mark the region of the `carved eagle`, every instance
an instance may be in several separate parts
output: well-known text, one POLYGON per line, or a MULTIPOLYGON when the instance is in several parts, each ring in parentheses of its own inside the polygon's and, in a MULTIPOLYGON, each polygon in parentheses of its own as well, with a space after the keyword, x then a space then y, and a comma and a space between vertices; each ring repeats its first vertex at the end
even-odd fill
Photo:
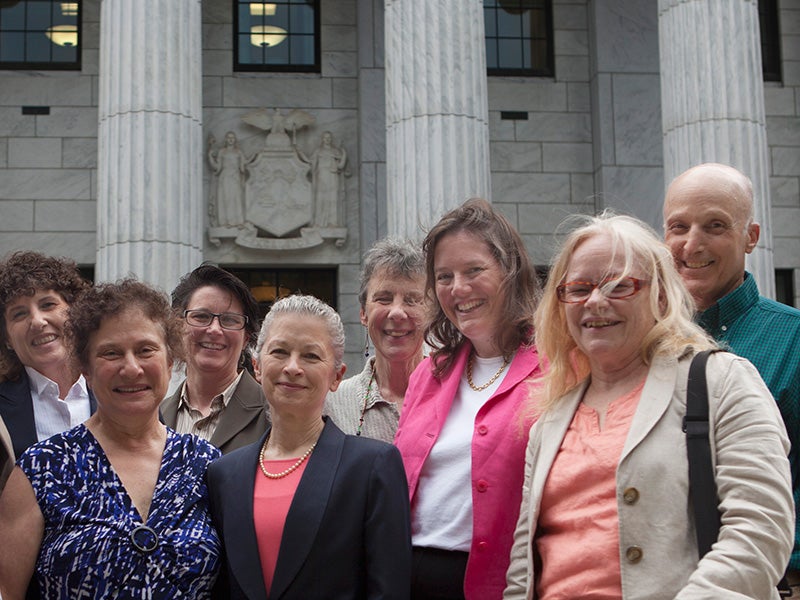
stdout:
POLYGON ((309 126, 315 123, 315 117, 307 112, 298 109, 294 109, 285 114, 281 113, 279 109, 260 109, 249 113, 241 117, 244 122, 260 129, 274 133, 279 133, 294 132, 304 127, 309 126))

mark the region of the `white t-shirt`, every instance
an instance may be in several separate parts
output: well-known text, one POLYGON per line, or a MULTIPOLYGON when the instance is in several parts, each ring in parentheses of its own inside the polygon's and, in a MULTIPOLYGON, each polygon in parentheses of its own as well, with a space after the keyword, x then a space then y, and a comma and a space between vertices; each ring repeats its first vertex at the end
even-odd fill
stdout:
MULTIPOLYGON (((471 446, 477 413, 498 388, 508 371, 508 367, 487 389, 477 392, 469 386, 465 370, 462 375, 458 390, 439 436, 421 470, 412 511, 412 542, 414 546, 429 547, 468 552, 471 546, 473 527, 472 501, 471 446)), ((490 380, 503 364, 503 357, 482 358, 473 356, 472 381, 477 387, 490 380)))

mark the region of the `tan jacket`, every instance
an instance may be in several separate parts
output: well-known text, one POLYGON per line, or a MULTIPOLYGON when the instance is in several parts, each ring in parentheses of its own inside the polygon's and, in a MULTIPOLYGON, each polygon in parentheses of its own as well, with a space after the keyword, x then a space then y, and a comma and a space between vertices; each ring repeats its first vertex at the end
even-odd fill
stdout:
MULTIPOLYGON (((217 426, 209 442, 221 450, 224 454, 259 440, 270 424, 269 409, 262 388, 249 373, 245 371, 225 409, 221 412, 217 426)), ((163 422, 172 429, 176 426, 178 406, 185 380, 173 394, 161 402, 160 409, 163 422)))
MULTIPOLYGON (((624 600, 778 598, 774 588, 788 561, 794 536, 794 509, 788 459, 789 442, 775 403, 754 367, 746 360, 727 353, 712 354, 707 365, 712 448, 723 526, 711 552, 698 562, 694 523, 688 500, 688 465, 682 421, 684 415, 688 370, 692 353, 686 353, 681 359, 656 357, 649 371, 617 469, 617 483, 622 591, 624 600)), ((554 409, 543 415, 531 430, 526 457, 525 480, 519 521, 515 532, 504 598, 509 600, 536 599, 531 532, 535 533, 542 491, 550 469, 588 382, 566 395, 554 409)))
POLYGON ((10 435, 2 419, 0 417, 0 493, 1 493, 14 465, 14 455, 10 435))

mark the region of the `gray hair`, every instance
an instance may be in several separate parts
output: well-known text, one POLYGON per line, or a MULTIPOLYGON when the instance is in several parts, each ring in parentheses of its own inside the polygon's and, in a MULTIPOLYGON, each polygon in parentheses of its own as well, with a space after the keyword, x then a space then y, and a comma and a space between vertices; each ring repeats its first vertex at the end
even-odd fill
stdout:
POLYGON ((366 308, 367 290, 371 279, 377 270, 383 269, 393 276, 401 278, 412 279, 425 276, 425 265, 424 256, 419 246, 406 239, 389 237, 378 241, 367 251, 364 257, 364 264, 360 278, 360 287, 358 297, 361 308, 366 308))
POLYGON ((342 368, 345 343, 345 335, 343 325, 340 317, 334 309, 314 296, 306 295, 293 295, 281 299, 275 302, 265 317, 263 321, 256 345, 256 357, 259 357, 264 344, 269 336, 270 328, 275 319, 282 315, 304 315, 318 318, 323 320, 330 336, 333 349, 336 369, 342 368))

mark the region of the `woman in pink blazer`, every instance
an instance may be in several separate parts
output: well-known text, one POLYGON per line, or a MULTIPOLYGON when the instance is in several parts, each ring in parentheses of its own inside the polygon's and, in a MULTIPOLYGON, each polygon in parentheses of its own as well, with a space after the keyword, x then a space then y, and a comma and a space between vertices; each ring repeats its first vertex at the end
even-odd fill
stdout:
POLYGON ((427 291, 433 298, 434 313, 425 338, 434 349, 430 357, 421 363, 410 379, 395 441, 402 454, 409 483, 413 543, 412 598, 492 600, 502 597, 514 528, 520 505, 527 430, 520 411, 528 395, 529 380, 540 374, 540 361, 532 342, 532 318, 539 292, 538 281, 521 239, 510 223, 485 200, 473 199, 445 215, 425 238, 427 291))

